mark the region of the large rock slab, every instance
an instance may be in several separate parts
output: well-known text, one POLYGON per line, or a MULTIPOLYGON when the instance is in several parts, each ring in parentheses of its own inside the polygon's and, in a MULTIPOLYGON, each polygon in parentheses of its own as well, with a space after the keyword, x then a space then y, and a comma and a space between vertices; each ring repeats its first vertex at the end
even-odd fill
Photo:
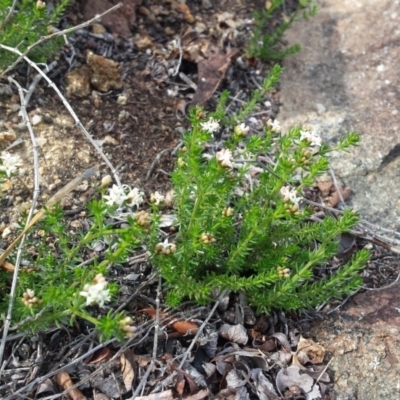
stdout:
POLYGON ((365 0, 361 1, 339 0, 325 0, 320 3, 320 12, 316 17, 294 23, 286 38, 290 44, 299 43, 303 47, 301 52, 285 60, 281 88, 282 107, 279 119, 284 128, 300 124, 306 124, 315 127, 326 141, 334 144, 345 131, 356 131, 362 135, 361 145, 349 154, 332 154, 332 164, 336 175, 353 189, 352 204, 368 221, 390 229, 400 230, 400 113, 400 2, 391 0, 365 0))
POLYGON ((329 369, 334 372, 334 388, 337 395, 336 400, 371 399, 400 399, 400 393, 400 348, 399 344, 400 332, 400 285, 396 284, 388 289, 380 291, 365 292, 355 296, 345 310, 336 315, 330 317, 325 321, 316 323, 313 327, 312 334, 325 349, 333 355, 329 369))
MULTIPOLYGON (((284 130, 294 125, 303 124, 314 126, 325 140, 333 144, 347 131, 358 131, 362 136, 361 145, 347 154, 340 153, 331 155, 334 174, 353 189, 351 203, 365 219, 386 228, 400 230, 400 88, 400 24, 400 2, 389 0, 323 0, 318 16, 305 21, 297 21, 286 37, 290 44, 299 43, 303 48, 300 53, 286 59, 281 84, 281 113, 279 117, 284 130)), ((391 399, 400 398, 400 353, 398 339, 400 335, 400 286, 397 284, 381 291, 370 291, 357 295, 347 309, 314 325, 312 335, 334 355, 330 368, 334 372, 335 388, 338 400, 359 399, 391 399)))

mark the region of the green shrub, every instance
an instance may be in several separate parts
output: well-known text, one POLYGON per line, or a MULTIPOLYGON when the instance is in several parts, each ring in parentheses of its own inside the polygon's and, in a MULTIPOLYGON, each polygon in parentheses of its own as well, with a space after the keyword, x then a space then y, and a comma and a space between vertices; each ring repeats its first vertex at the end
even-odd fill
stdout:
MULTIPOLYGON (((232 136, 215 150, 215 155, 208 155, 205 150, 218 121, 224 121, 223 106, 208 116, 199 108, 192 110, 190 117, 192 128, 184 137, 184 146, 180 152, 176 168, 172 177, 175 194, 175 208, 178 232, 174 241, 173 253, 153 252, 153 261, 160 271, 168 288, 168 304, 177 305, 183 298, 190 298, 202 303, 211 301, 214 292, 224 290, 247 293, 250 303, 260 311, 268 312, 273 308, 284 310, 306 309, 355 291, 361 283, 360 270, 368 259, 367 251, 358 252, 350 262, 328 277, 317 281, 314 276, 314 269, 324 265, 338 253, 338 238, 341 233, 348 232, 358 221, 357 214, 348 209, 338 219, 328 216, 320 223, 310 222, 312 211, 301 198, 302 188, 313 185, 317 177, 328 170, 328 153, 333 150, 344 150, 358 142, 357 134, 349 134, 333 149, 322 143, 316 134, 297 127, 282 135, 275 122, 261 135, 244 136, 245 125, 228 127, 232 136)), ((279 72, 277 66, 263 85, 267 88, 279 72)))
POLYGON ((282 43, 283 34, 289 29, 293 21, 300 16, 304 18, 315 15, 318 10, 314 0, 300 0, 298 6, 295 11, 288 16, 280 14, 285 1, 283 0, 271 0, 268 8, 254 14, 254 18, 255 24, 252 32, 252 36, 248 44, 246 52, 247 57, 254 57, 264 61, 278 61, 289 55, 296 53, 301 50, 301 46, 297 44, 284 49, 282 43), (280 19, 283 20, 276 26, 272 23, 280 19))

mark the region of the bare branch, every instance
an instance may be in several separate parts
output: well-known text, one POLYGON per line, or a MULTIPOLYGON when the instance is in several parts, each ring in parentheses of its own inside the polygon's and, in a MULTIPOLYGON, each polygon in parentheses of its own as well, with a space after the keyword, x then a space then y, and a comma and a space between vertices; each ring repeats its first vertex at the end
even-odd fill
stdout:
POLYGON ((27 55, 31 50, 44 42, 56 37, 68 34, 77 30, 88 26, 102 18, 102 17, 119 8, 122 6, 122 3, 118 3, 118 4, 107 10, 103 13, 79 25, 60 31, 55 32, 49 35, 41 37, 38 41, 27 47, 25 51, 19 55, 18 59, 10 66, 4 71, 0 74, 0 78, 4 77, 8 73, 16 67, 16 65, 20 63, 27 55))
MULTIPOLYGON (((88 132, 83 125, 74 111, 71 106, 58 88, 54 83, 38 66, 38 65, 31 60, 27 56, 23 56, 24 60, 32 67, 42 75, 49 85, 57 94, 60 98, 66 108, 74 119, 75 123, 81 130, 92 145, 100 155, 106 164, 110 169, 118 186, 122 186, 119 176, 117 171, 103 152, 96 142, 88 132)), ((14 48, 0 44, 0 48, 7 50, 16 54, 23 55, 20 51, 14 48)))

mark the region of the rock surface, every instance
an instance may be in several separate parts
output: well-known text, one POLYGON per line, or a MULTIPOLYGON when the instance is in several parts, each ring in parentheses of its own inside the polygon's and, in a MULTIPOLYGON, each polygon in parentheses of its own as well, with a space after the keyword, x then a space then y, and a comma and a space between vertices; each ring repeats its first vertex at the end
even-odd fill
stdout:
MULTIPOLYGON (((281 86, 281 99, 283 103, 279 117, 285 132, 291 125, 306 124, 315 127, 326 141, 334 144, 345 131, 356 131, 362 135, 361 145, 349 154, 332 154, 334 174, 353 190, 350 204, 367 220, 385 228, 400 230, 400 178, 398 173, 400 165, 400 90, 400 76, 398 67, 400 59, 400 2, 387 0, 325 0, 320 2, 320 10, 317 16, 306 21, 296 22, 286 37, 290 44, 299 43, 303 47, 301 52, 286 59, 281 86)), ((357 295, 347 309, 314 325, 312 335, 334 355, 330 365, 335 377, 335 388, 338 400, 363 399, 400 399, 400 353, 398 339, 400 335, 400 305, 399 284, 380 291, 370 291, 357 295)))
POLYGON ((354 297, 346 310, 333 317, 330 315, 324 323, 319 322, 313 326, 312 333, 324 348, 333 355, 330 368, 334 373, 334 388, 337 395, 337 400, 364 399, 400 399, 400 364, 400 348, 399 344, 400 332, 400 285, 396 284, 388 289, 361 293, 354 297))
POLYGON ((326 141, 333 143, 347 131, 356 131, 362 135, 361 145, 349 154, 333 154, 333 165, 335 173, 353 189, 352 205, 369 221, 387 228, 400 230, 400 189, 398 173, 400 162, 400 90, 400 76, 398 67, 400 60, 400 2, 389 0, 352 1, 346 0, 323 0, 320 5, 320 10, 317 16, 306 21, 296 22, 286 35, 289 44, 299 43, 303 47, 301 52, 286 59, 281 86, 281 98, 283 104, 279 118, 284 128, 299 124, 307 124, 316 128, 326 141))

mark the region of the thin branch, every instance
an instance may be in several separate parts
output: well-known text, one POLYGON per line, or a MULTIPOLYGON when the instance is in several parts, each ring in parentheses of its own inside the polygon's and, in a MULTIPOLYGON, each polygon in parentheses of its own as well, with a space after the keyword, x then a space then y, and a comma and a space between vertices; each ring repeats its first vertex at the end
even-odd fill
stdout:
POLYGON ((150 177, 155 167, 156 163, 160 161, 161 156, 167 152, 171 151, 169 150, 171 149, 164 149, 160 152, 159 152, 153 161, 149 169, 145 179, 148 180, 150 177))
POLYGON ((158 338, 159 331, 160 327, 160 307, 161 285, 161 277, 159 277, 159 281, 157 290, 156 305, 156 313, 154 329, 153 350, 152 359, 144 375, 132 396, 129 400, 134 400, 147 382, 148 377, 153 370, 157 356, 158 338))
POLYGON ((118 3, 118 4, 107 10, 103 13, 101 15, 97 15, 93 18, 79 25, 60 31, 55 32, 49 35, 41 37, 38 41, 27 47, 23 53, 19 52, 19 56, 17 60, 10 66, 4 71, 0 74, 0 78, 3 77, 12 70, 24 59, 26 59, 27 54, 34 48, 39 45, 46 41, 59 36, 68 34, 77 30, 88 26, 102 18, 102 17, 119 8, 122 6, 122 3, 118 3))
MULTIPOLYGON (((42 79, 43 78, 42 74, 37 74, 32 81, 31 85, 29 87, 27 92, 25 96, 25 102, 26 106, 28 104, 31 97, 38 84, 42 79)), ((46 65, 46 73, 48 73, 54 69, 58 64, 58 61, 54 61, 48 65, 46 65)))
POLYGON ((115 337, 112 339, 107 341, 93 348, 84 354, 75 359, 69 364, 56 369, 51 371, 43 376, 37 378, 26 386, 17 390, 13 393, 9 395, 2 400, 10 400, 22 398, 18 396, 19 394, 33 390, 36 386, 42 383, 47 379, 52 377, 56 375, 60 372, 67 369, 73 365, 75 365, 84 360, 90 355, 116 341, 115 337))
MULTIPOLYGON (((21 108, 20 112, 30 134, 32 144, 34 167, 34 187, 32 203, 26 222, 26 226, 28 226, 34 214, 39 196, 40 192, 39 185, 39 161, 38 148, 33 130, 26 110, 26 104, 22 87, 10 76, 9 81, 17 87, 20 98, 21 108)), ((0 365, 2 364, 7 336, 11 323, 13 307, 15 299, 19 269, 22 256, 22 250, 26 235, 24 234, 21 239, 17 254, 14 270, 10 293, 10 297, 8 307, 6 319, 4 323, 3 335, 0 346, 0 365)), ((1 376, 1 369, 0 371, 0 378, 1 376)))
POLYGON ((190 352, 193 348, 194 346, 197 342, 197 340, 202 333, 205 327, 215 312, 220 303, 220 300, 217 300, 212 309, 203 323, 198 330, 196 334, 191 343, 187 349, 184 356, 181 361, 178 368, 181 369, 183 366, 190 352))
MULTIPOLYGON (((122 186, 117 170, 114 167, 101 149, 96 142, 88 132, 83 125, 74 111, 71 106, 58 88, 54 83, 38 66, 38 65, 31 60, 27 57, 23 56, 24 60, 32 67, 41 74, 48 84, 55 91, 62 101, 64 106, 68 111, 74 119, 75 123, 81 130, 84 134, 88 140, 96 150, 110 169, 118 186, 122 186)), ((16 54, 23 55, 20 51, 14 48, 0 44, 0 48, 4 49, 16 54)))

